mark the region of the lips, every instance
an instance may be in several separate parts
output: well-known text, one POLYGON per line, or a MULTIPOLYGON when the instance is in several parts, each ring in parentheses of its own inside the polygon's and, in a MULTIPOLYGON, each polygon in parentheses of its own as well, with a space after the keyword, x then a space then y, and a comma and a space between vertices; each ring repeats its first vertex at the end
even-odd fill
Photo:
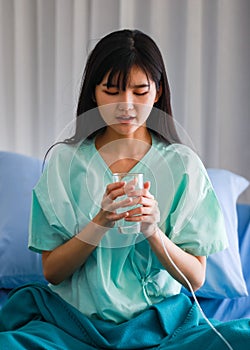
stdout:
POLYGON ((135 116, 127 115, 119 115, 121 116, 116 116, 116 120, 120 123, 125 124, 133 123, 136 119, 136 117, 135 116))

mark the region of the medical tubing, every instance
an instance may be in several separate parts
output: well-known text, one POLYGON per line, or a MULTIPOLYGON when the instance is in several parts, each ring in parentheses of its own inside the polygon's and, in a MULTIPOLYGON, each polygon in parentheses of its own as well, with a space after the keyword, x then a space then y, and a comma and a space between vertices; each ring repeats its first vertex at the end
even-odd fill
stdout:
POLYGON ((170 256, 168 251, 164 242, 161 234, 159 228, 157 228, 157 232, 160 238, 162 245, 164 251, 171 264, 184 280, 189 288, 190 291, 195 301, 195 302, 203 317, 212 330, 217 334, 230 350, 234 350, 232 346, 230 344, 225 338, 213 325, 209 320, 202 309, 198 301, 194 291, 191 284, 188 279, 182 272, 174 262, 170 256))

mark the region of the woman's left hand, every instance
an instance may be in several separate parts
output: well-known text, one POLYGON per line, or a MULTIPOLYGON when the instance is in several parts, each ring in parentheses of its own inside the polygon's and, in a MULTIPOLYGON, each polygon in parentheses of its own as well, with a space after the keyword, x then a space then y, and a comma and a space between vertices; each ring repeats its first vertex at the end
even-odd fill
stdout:
POLYGON ((148 237, 156 232, 157 225, 160 220, 160 213, 157 202, 154 197, 149 191, 150 187, 150 182, 144 182, 144 188, 140 190, 134 190, 127 195, 130 197, 135 197, 130 205, 140 205, 135 208, 128 211, 128 215, 125 219, 126 221, 135 222, 141 222, 141 231, 144 235, 148 237))

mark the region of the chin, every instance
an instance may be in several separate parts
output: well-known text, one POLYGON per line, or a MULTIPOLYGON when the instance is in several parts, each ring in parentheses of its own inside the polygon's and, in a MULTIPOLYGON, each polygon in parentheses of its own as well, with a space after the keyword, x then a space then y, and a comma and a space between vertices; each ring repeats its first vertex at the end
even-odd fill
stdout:
POLYGON ((139 125, 134 125, 136 124, 130 125, 124 124, 120 125, 122 124, 117 125, 116 123, 116 125, 112 125, 111 128, 118 134, 122 136, 128 136, 132 135, 137 132, 140 127, 141 129, 141 126, 139 125))

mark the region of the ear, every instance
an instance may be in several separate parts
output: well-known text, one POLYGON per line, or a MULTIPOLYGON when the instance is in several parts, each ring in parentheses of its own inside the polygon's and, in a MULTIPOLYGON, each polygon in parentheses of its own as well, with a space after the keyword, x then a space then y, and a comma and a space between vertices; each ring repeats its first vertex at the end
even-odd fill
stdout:
POLYGON ((162 94, 162 85, 161 82, 158 91, 157 89, 156 96, 154 102, 155 103, 158 101, 162 94))

